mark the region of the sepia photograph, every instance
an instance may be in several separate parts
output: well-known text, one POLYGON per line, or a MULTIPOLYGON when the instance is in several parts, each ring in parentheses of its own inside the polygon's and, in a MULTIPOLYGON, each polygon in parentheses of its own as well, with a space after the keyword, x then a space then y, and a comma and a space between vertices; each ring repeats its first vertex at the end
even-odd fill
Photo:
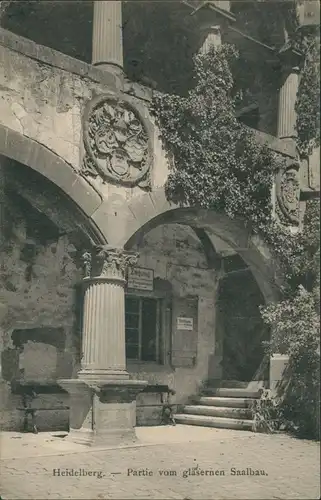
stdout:
POLYGON ((0 500, 170 500, 318 500, 320 495, 320 0, 0 0, 0 500))

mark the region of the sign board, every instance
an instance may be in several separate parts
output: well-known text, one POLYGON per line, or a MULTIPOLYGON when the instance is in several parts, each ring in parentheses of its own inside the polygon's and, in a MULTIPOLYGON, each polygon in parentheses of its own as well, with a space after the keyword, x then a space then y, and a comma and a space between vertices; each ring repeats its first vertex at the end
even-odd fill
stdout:
POLYGON ((152 269, 138 268, 129 268, 128 273, 128 288, 134 289, 138 290, 153 291, 154 272, 152 269))
POLYGON ((177 317, 177 330, 182 330, 193 331, 193 318, 189 317, 177 317))

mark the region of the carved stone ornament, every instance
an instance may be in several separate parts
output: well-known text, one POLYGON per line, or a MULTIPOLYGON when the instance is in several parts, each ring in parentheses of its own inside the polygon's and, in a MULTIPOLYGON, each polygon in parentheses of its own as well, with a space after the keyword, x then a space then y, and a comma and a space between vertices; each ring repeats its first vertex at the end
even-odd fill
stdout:
POLYGON ((112 280, 125 280, 127 268, 133 266, 137 263, 138 258, 138 254, 124 251, 123 249, 117 249, 107 246, 97 246, 91 254, 87 252, 85 253, 83 258, 85 266, 85 278, 108 278, 112 280))
POLYGON ((92 260, 91 253, 87 251, 82 255, 82 259, 84 270, 84 276, 87 278, 91 276, 91 264, 92 260))
POLYGON ((83 173, 95 176, 99 175, 106 181, 112 181, 127 186, 137 185, 144 187, 150 187, 150 171, 152 160, 152 150, 150 140, 145 121, 133 105, 124 98, 111 94, 105 94, 94 97, 87 105, 84 116, 84 143, 86 152, 83 169, 83 173))
POLYGON ((300 164, 294 162, 281 171, 278 175, 276 181, 277 195, 278 207, 284 217, 286 222, 296 225, 299 225, 300 196, 299 165, 300 164))

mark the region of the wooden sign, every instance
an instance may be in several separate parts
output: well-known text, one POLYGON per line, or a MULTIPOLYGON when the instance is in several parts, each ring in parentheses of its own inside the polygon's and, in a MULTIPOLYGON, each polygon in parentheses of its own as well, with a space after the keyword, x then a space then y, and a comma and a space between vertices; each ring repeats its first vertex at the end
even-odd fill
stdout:
POLYGON ((127 283, 128 288, 132 289, 149 291, 153 291, 154 272, 152 269, 140 268, 129 268, 128 273, 128 285, 127 283))

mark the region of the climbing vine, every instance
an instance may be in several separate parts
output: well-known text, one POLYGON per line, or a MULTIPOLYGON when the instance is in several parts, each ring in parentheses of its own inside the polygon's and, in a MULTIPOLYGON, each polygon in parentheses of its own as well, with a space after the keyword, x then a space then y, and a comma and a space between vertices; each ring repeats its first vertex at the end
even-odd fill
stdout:
POLYGON ((320 143, 320 36, 316 36, 316 33, 313 31, 303 38, 301 43, 300 48, 304 54, 304 63, 301 80, 299 86, 296 104, 297 120, 296 128, 298 133, 298 145, 299 149, 302 153, 311 154, 313 148, 318 147, 320 143))
MULTIPOLYGON (((319 200, 308 201, 303 232, 294 233, 271 217, 271 190, 275 174, 282 166, 283 160, 264 145, 258 144, 252 131, 235 118, 235 104, 237 96, 233 96, 233 79, 230 66, 238 55, 231 45, 223 45, 219 47, 212 47, 209 53, 195 56, 194 86, 185 97, 174 95, 155 93, 152 108, 169 156, 171 167, 166 186, 167 198, 182 206, 187 205, 223 212, 231 218, 239 217, 266 241, 274 254, 284 276, 283 299, 279 302, 262 309, 262 318, 272 331, 271 341, 268 345, 268 353, 284 352, 290 355, 291 381, 286 388, 285 395, 278 407, 279 414, 296 430, 315 435, 316 391, 318 377, 320 332, 316 290, 319 279, 317 259, 319 251, 319 200)), ((318 115, 316 95, 316 75, 313 51, 306 51, 306 73, 302 78, 296 106, 298 114, 298 142, 302 152, 318 142, 318 115)))
POLYGON ((233 79, 229 65, 238 55, 231 44, 211 49, 209 53, 195 56, 195 85, 185 97, 175 95, 155 93, 152 109, 157 120, 170 157, 174 159, 165 190, 168 198, 181 205, 187 204, 226 213, 231 219, 240 216, 253 225, 267 224, 271 215, 270 195, 274 175, 280 167, 280 161, 268 147, 258 144, 252 131, 235 118, 235 99, 232 95, 233 87, 233 79))

